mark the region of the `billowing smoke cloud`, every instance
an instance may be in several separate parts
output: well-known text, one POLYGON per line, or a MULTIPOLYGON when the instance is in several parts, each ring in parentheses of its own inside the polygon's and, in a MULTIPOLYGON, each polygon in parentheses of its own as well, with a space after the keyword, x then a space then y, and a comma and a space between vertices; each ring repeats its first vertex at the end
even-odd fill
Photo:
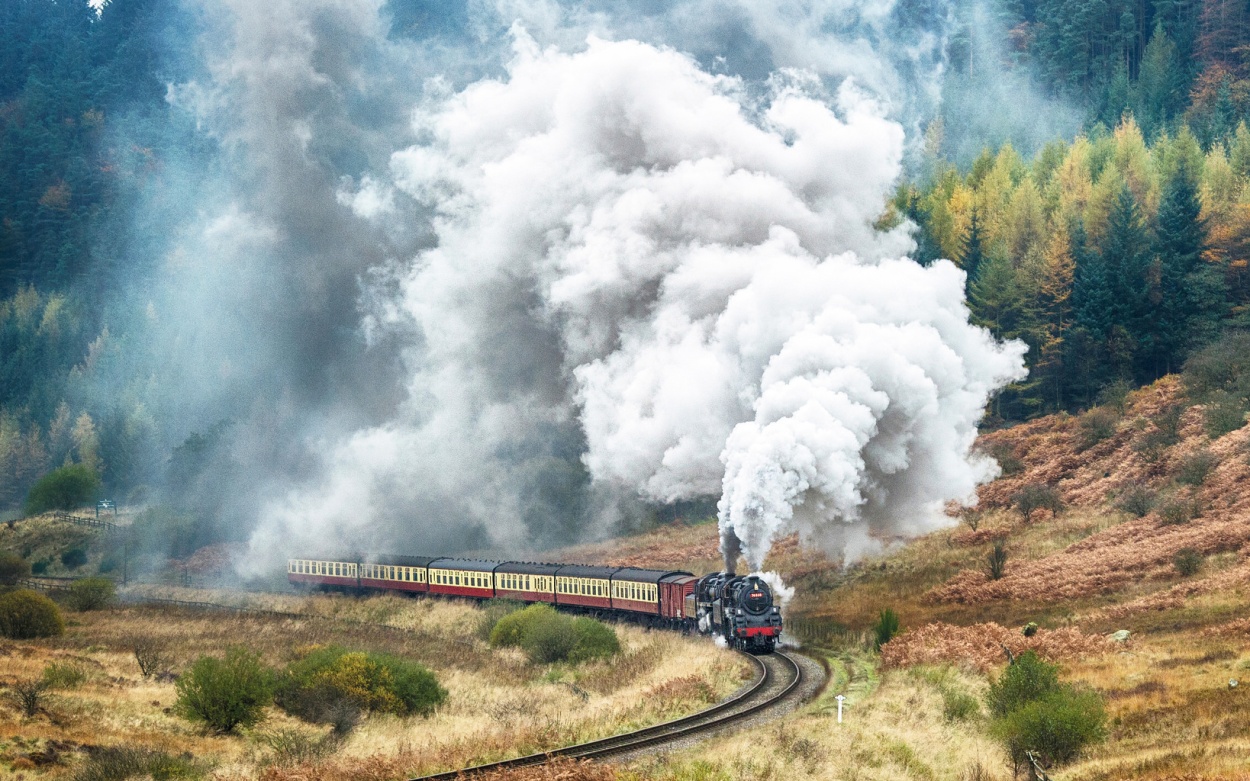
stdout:
POLYGON ((579 54, 542 50, 520 30, 507 76, 426 101, 415 120, 423 142, 393 155, 391 186, 374 183, 342 198, 376 221, 388 218, 376 205, 407 197, 433 211, 438 243, 399 275, 399 292, 376 321, 414 324, 424 343, 413 359, 409 402, 395 421, 359 433, 335 451, 326 484, 273 505, 256 542, 263 549, 280 536, 344 534, 344 521, 370 524, 377 489, 408 507, 434 495, 459 507, 493 544, 524 544, 526 501, 513 471, 541 470, 557 441, 580 452, 592 482, 586 517, 606 518, 614 497, 664 503, 719 493, 722 532, 758 570, 774 536, 792 527, 823 544, 864 546, 870 538, 929 529, 943 500, 968 499, 994 466, 968 457, 977 421, 990 392, 1022 373, 1022 346, 1003 346, 967 323, 962 273, 946 261, 925 269, 901 257, 912 245, 906 233, 872 228, 901 169, 905 132, 849 81, 831 99, 803 78, 776 79, 766 100, 747 106, 742 80, 709 74, 679 52, 632 41, 590 40, 579 54))
POLYGON ((395 0, 185 1, 199 36, 174 48, 202 56, 198 75, 170 86, 171 103, 191 115, 211 152, 169 168, 135 226, 157 250, 141 275, 131 339, 149 344, 148 355, 116 370, 163 422, 165 454, 193 432, 213 431, 219 451, 172 493, 252 540, 252 564, 265 569, 296 546, 446 552, 485 547, 538 547, 598 533, 647 506, 718 496, 727 551, 738 544, 756 569, 774 536, 792 528, 836 551, 930 528, 941 500, 966 498, 993 466, 968 458, 975 422, 989 393, 1020 372, 1020 355, 967 325, 959 272, 947 262, 923 269, 903 259, 912 246, 904 229, 881 233, 873 227, 924 122, 938 112, 954 14, 945 0, 591 0, 497 0, 467 4, 395 0))

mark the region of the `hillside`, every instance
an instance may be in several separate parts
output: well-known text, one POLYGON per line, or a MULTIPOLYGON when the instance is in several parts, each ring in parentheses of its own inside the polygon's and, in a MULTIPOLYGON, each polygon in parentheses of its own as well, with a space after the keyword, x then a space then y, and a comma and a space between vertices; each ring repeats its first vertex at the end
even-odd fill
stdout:
MULTIPOLYGON (((964 678, 966 686, 982 685, 1004 665, 1003 644, 1017 653, 1029 646, 1064 665, 1066 679, 1091 685, 1104 696, 1112 725, 1109 738, 1076 764, 1055 772, 1054 779, 1242 778, 1250 756, 1250 700, 1243 686, 1229 687, 1249 669, 1250 606, 1244 596, 1250 577, 1250 426, 1211 439, 1206 432, 1204 407, 1187 402, 1179 378, 1169 377, 1082 416, 1055 415, 983 435, 979 447, 998 455, 1008 473, 982 488, 978 511, 951 520, 951 527, 911 542, 889 541, 889 552, 842 568, 785 540, 766 563, 798 588, 787 623, 809 647, 834 649, 834 660, 872 660, 882 678, 878 692, 902 692, 934 664, 964 678), (875 657, 861 651, 862 635, 886 606, 898 611, 904 631, 875 657), (1059 511, 1037 509, 1025 520, 1016 500, 1025 488, 1052 486, 1064 503, 1059 511), (986 573, 986 558, 995 543, 1003 543, 1009 555, 1003 577, 992 580, 986 573), (1178 570, 1177 555, 1191 551, 1197 572, 1185 576, 1178 570), (1030 621, 1041 627, 1035 636, 1026 639, 1019 628, 1030 621), (1108 637, 1118 630, 1129 630, 1129 640, 1121 645, 1108 637)), ((700 573, 716 567, 716 525, 659 529, 635 538, 563 551, 563 558, 621 564, 686 567, 700 573)), ((985 741, 985 727, 974 720, 949 743, 908 743, 939 779, 960 777, 968 741, 985 741)), ((982 758, 990 777, 1001 777, 1002 763, 982 758)), ((863 739, 883 740, 880 725, 863 739)))

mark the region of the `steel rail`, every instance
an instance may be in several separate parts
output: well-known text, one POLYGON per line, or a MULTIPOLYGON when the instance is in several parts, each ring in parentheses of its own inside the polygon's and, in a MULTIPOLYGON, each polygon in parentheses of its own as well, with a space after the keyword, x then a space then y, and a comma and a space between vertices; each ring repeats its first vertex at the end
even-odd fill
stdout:
POLYGON ((754 715, 780 702, 792 693, 802 681, 802 667, 787 654, 776 651, 771 657, 784 660, 793 670, 792 680, 779 692, 747 707, 738 709, 746 702, 763 691, 773 682, 774 674, 771 668, 757 657, 744 654, 758 666, 761 674, 753 686, 733 697, 692 715, 635 731, 549 751, 420 777, 410 781, 449 781, 487 772, 541 765, 558 758, 587 759, 602 759, 614 755, 686 738, 726 726, 754 715))

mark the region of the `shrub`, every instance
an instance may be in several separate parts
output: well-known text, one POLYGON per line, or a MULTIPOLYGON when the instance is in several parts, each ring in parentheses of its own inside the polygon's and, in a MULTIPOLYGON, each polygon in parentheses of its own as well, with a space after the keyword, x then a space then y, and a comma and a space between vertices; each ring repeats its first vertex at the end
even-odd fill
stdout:
POLYGON ((42 679, 19 679, 10 685, 10 696, 21 712, 28 717, 33 717, 42 709, 48 685, 42 679))
POLYGON ((1022 764, 1027 760, 1026 752, 1034 752, 1045 766, 1069 762, 1076 758, 1086 745, 1102 740, 1105 736, 1106 715, 1101 698, 1093 691, 1080 691, 1064 687, 1039 700, 1028 703, 997 720, 994 726, 994 733, 1002 739, 1015 763, 1022 764))
POLYGON ((986 573, 991 580, 1001 579, 1005 573, 1005 569, 1008 558, 1008 553, 1003 542, 997 541, 987 556, 986 563, 986 573))
POLYGON ((88 558, 84 550, 80 548, 74 548, 63 552, 60 556, 61 563, 68 569, 76 569, 87 563, 88 558))
POLYGON ((31 567, 32 574, 37 576, 45 574, 50 564, 49 560, 42 560, 34 563, 31 567))
POLYGON ((614 629, 600 621, 590 618, 574 618, 573 627, 577 640, 568 655, 569 662, 578 663, 594 659, 610 658, 620 652, 620 642, 614 629))
POLYGON ((97 747, 90 752, 88 761, 72 776, 73 781, 122 781, 133 778, 151 778, 157 781, 198 778, 204 774, 204 770, 187 754, 175 756, 162 752, 143 748, 123 747, 97 747))
POLYGON ((1141 485, 1133 485, 1121 494, 1116 503, 1117 508, 1136 517, 1144 517, 1154 508, 1157 498, 1155 492, 1141 485))
POLYGON ((601 622, 588 618, 573 619, 559 613, 545 603, 536 603, 518 611, 507 614, 498 620, 490 633, 490 646, 495 647, 521 647, 533 663, 551 663, 563 661, 580 662, 595 658, 606 658, 620 652, 619 641, 614 630, 601 622))
POLYGON ((1115 435, 1119 419, 1115 411, 1104 407, 1096 407, 1081 415, 1078 422, 1078 445, 1081 450, 1087 449, 1115 435))
POLYGON ((25 515, 33 515, 50 510, 71 510, 94 501, 101 486, 100 479, 93 470, 82 464, 73 464, 56 469, 40 478, 29 491, 24 508, 25 515))
POLYGON ((285 729, 274 732, 256 735, 256 740, 273 751, 275 764, 291 766, 311 763, 325 756, 337 745, 336 736, 314 737, 298 730, 285 729))
POLYGON ((503 617, 520 610, 524 607, 524 603, 513 600, 498 599, 487 602, 481 609, 475 633, 479 639, 489 642, 493 629, 503 617))
POLYGON ((150 637, 133 637, 129 643, 143 677, 148 678, 167 671, 172 663, 168 650, 168 645, 164 640, 150 637))
POLYGON ((1179 466, 1176 478, 1179 483, 1194 486, 1201 486, 1218 464, 1218 458, 1208 451, 1200 450, 1183 459, 1179 466))
POLYGON ((1185 548, 1177 552, 1173 559, 1174 566, 1177 572, 1181 575, 1187 577, 1194 575, 1200 570, 1203 562, 1203 557, 1199 552, 1192 548, 1185 548))
POLYGON ((1188 522, 1198 515, 1198 507, 1194 501, 1181 498, 1173 498, 1160 505, 1158 512, 1161 522, 1166 525, 1178 525, 1188 522))
POLYGON ((987 697, 987 702, 993 715, 1001 717, 1017 710, 1031 702, 1043 699, 1059 691, 1058 667, 1044 661, 1033 651, 1029 650, 1017 657, 991 685, 987 697))
POLYGON ((896 612, 891 608, 884 608, 880 612, 876 623, 873 628, 875 648, 878 650, 892 639, 898 633, 900 626, 900 621, 896 612))
POLYGON ((81 685, 87 679, 87 674, 80 666, 70 663, 53 662, 44 669, 41 679, 49 689, 74 689, 81 685))
POLYGON ((551 610, 549 615, 545 615, 527 628, 522 641, 522 646, 531 662, 538 664, 548 664, 567 660, 578 639, 572 620, 551 610))
POLYGON ((1098 403, 1112 409, 1118 413, 1123 414, 1127 405, 1128 395, 1133 389, 1131 384, 1121 379, 1113 382, 1101 389, 1097 395, 1098 403))
POLYGON ((543 603, 535 603, 521 610, 505 615, 498 620, 490 632, 489 643, 492 647, 521 647, 525 636, 528 630, 539 622, 546 619, 548 614, 555 615, 554 609, 543 603))
POLYGON ((977 698, 968 693, 948 688, 942 690, 943 700, 943 716, 948 721, 961 721, 973 718, 980 714, 980 705, 977 698))
POLYGON ((1213 393, 1206 400, 1204 411, 1204 427, 1209 437, 1213 439, 1217 439, 1244 426, 1246 422, 1247 402, 1245 398, 1221 390, 1213 393))
POLYGON ((1179 442, 1180 438, 1180 427, 1181 417, 1184 409, 1180 404, 1169 406, 1154 418, 1154 429, 1147 433, 1134 443, 1134 449, 1139 452, 1146 461, 1154 462, 1162 455, 1163 451, 1179 442))
POLYGON ((308 721, 333 724, 337 733, 351 730, 362 709, 406 715, 428 715, 445 700, 447 693, 438 683, 433 673, 423 666, 388 654, 353 652, 337 646, 315 648, 290 664, 279 681, 275 700, 284 710, 308 721))
POLYGON ((80 611, 87 611, 98 610, 110 605, 115 597, 116 591, 115 585, 111 579, 96 577, 80 579, 74 582, 69 587, 66 601, 74 609, 80 611))
POLYGON ((1062 501, 1057 490, 1045 484, 1033 483, 1025 486, 1011 498, 1013 503, 1021 513, 1025 522, 1029 522, 1034 512, 1040 509, 1048 509, 1055 515, 1062 511, 1062 501))
POLYGON ((240 727, 251 727, 261 719, 263 709, 273 698, 273 674, 262 663, 259 656, 242 648, 235 647, 228 650, 224 659, 206 656, 200 657, 176 683, 178 694, 175 709, 183 717, 203 724, 214 731, 225 733, 240 727))
POLYGON ((30 590, 23 589, 0 595, 0 634, 13 639, 26 639, 61 635, 64 631, 64 621, 60 610, 54 602, 46 596, 30 590))
POLYGON ((14 586, 19 580, 31 576, 31 567, 27 561, 14 553, 4 551, 0 553, 0 586, 14 586))

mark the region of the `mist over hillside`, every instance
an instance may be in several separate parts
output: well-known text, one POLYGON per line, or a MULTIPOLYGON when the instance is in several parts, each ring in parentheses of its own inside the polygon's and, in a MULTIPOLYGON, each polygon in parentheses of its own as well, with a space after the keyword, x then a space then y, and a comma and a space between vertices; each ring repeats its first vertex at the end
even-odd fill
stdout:
POLYGON ((830 551, 870 551, 882 538, 932 529, 946 500, 966 501, 996 467, 970 449, 986 403, 996 424, 1093 403, 1103 388, 1153 381, 1241 319, 1243 187, 1249 170, 1239 23, 1207 3, 1079 8, 1069 3, 599 3, 471 4, 354 0, 254 4, 113 0, 100 7, 22 0, 0 10, 6 65, 0 86, 0 506, 18 508, 37 479, 65 463, 87 464, 111 498, 150 510, 148 521, 178 549, 230 539, 279 556, 289 544, 452 551, 524 543, 541 547, 631 528, 679 503, 719 501, 724 538, 760 563, 776 535, 796 530, 830 551))

